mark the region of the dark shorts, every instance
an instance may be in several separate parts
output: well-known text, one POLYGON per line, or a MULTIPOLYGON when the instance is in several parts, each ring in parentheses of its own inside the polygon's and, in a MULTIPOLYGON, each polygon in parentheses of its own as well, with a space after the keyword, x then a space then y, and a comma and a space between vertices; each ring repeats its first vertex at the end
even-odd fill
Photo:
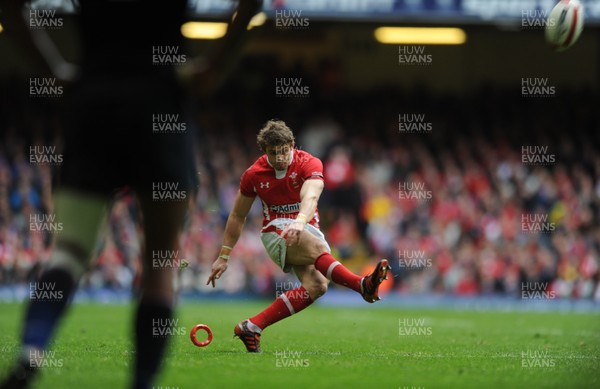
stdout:
POLYGON ((183 94, 176 83, 146 76, 123 78, 96 78, 82 82, 75 90, 67 114, 68 120, 65 136, 64 158, 59 177, 58 185, 100 194, 108 194, 128 185, 138 191, 153 191, 153 186, 160 185, 188 191, 198 186, 194 158, 195 137, 183 111, 183 94))

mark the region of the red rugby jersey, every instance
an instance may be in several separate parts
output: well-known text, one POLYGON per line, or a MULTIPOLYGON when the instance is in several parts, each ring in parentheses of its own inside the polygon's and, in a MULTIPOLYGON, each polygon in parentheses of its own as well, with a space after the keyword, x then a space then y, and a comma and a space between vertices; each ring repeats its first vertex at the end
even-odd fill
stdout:
MULTIPOLYGON (((291 163, 282 178, 277 178, 274 168, 269 164, 266 154, 258 158, 256 162, 243 173, 240 183, 240 190, 243 195, 249 197, 254 197, 258 195, 262 203, 263 211, 263 227, 276 218, 288 218, 295 219, 300 209, 300 191, 305 180, 312 179, 323 179, 323 164, 319 159, 302 150, 294 149, 291 163)), ((319 219, 318 208, 313 215, 307 215, 308 223, 319 229, 319 219)))

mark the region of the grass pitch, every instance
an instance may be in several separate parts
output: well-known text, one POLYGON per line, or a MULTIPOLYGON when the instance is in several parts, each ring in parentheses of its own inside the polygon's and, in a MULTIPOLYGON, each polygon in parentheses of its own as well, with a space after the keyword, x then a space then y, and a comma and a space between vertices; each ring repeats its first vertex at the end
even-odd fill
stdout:
MULTIPOLYGON (((239 340, 231 338, 235 324, 261 310, 269 302, 227 303, 204 302, 180 304, 173 323, 172 341, 155 389, 234 388, 286 389, 299 388, 391 388, 395 389, 420 388, 600 388, 600 314, 497 312, 392 309, 373 306, 354 308, 311 307, 305 311, 271 327, 262 334, 262 354, 248 354, 239 340), (188 336, 191 329, 197 323, 209 324, 214 334, 213 342, 206 348, 195 347, 188 336)), ((133 307, 125 305, 76 304, 70 311, 48 353, 48 362, 34 388, 125 388, 129 383, 133 349, 130 337, 133 307)), ((24 305, 0 304, 0 378, 5 375, 16 353, 24 305)))

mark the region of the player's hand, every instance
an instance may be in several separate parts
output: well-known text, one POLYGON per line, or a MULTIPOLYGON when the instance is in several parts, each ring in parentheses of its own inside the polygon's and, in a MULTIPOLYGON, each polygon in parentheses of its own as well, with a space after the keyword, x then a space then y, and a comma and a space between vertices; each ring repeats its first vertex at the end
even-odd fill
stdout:
POLYGON ((301 232, 304 230, 305 223, 299 221, 295 221, 286 227, 283 232, 282 235, 286 241, 288 246, 299 244, 301 232))
POLYGON ((54 68, 54 73, 58 80, 66 84, 72 83, 76 81, 80 74, 80 70, 78 66, 68 62, 63 61, 54 68))
POLYGON ((228 264, 226 260, 222 258, 217 258, 214 262, 212 266, 212 272, 208 279, 206 285, 208 285, 212 282, 213 289, 215 286, 215 281, 220 278, 220 277, 226 270, 228 266, 228 264))

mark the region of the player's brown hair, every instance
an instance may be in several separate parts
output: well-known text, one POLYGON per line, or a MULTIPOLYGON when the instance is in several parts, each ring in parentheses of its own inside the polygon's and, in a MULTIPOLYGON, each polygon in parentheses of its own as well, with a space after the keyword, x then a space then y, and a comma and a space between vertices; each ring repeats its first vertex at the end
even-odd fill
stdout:
POLYGON ((269 120, 260 131, 257 137, 257 143, 260 149, 265 152, 267 147, 280 146, 293 143, 295 138, 291 130, 283 120, 269 120))

